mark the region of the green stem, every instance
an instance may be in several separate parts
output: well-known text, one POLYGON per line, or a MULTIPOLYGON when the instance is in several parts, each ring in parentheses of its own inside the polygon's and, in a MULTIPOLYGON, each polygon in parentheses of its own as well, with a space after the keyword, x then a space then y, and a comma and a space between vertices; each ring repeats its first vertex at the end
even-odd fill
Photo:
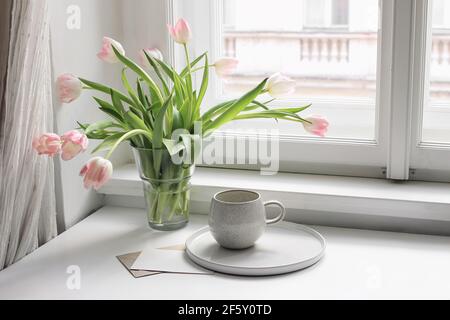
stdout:
POLYGON ((187 45, 187 44, 183 44, 185 54, 186 64, 187 64, 188 72, 187 76, 190 76, 192 72, 190 61, 188 48, 187 45))
POLYGON ((168 221, 172 220, 174 214, 177 207, 177 205, 179 201, 180 193, 183 189, 184 180, 183 179, 184 175, 184 171, 182 167, 177 166, 175 167, 175 171, 173 174, 173 178, 180 182, 178 182, 174 192, 174 194, 172 198, 172 202, 170 208, 168 216, 168 221), (181 173, 180 171, 181 168, 181 173))
MULTIPOLYGON (((206 68, 203 66, 202 67, 198 67, 194 69, 191 70, 191 74, 192 73, 203 70, 206 68)), ((215 67, 215 65, 213 64, 211 65, 207 65, 210 67, 215 67)))
POLYGON ((153 139, 153 138, 152 134, 150 132, 140 129, 136 129, 129 132, 124 135, 119 139, 116 142, 110 150, 106 156, 105 159, 109 159, 112 154, 119 145, 124 141, 136 135, 144 135, 151 143, 153 139))
POLYGON ((163 216, 165 212, 165 207, 167 196, 167 194, 163 192, 162 193, 158 193, 158 203, 156 207, 156 221, 160 224, 164 223, 163 222, 163 216))
MULTIPOLYGON (((188 92, 191 105, 193 103, 192 80, 192 70, 190 62, 189 51, 187 45, 188 44, 183 44, 188 72, 186 75, 186 79, 188 92)), ((187 123, 190 125, 187 127, 190 127, 192 115, 192 106, 193 105, 189 106, 187 123)))
POLYGON ((149 219, 152 221, 159 221, 160 219, 158 216, 158 207, 159 193, 156 192, 152 197, 151 201, 149 201, 150 203, 146 204, 149 206, 149 219), (151 205, 150 204, 151 202, 151 205))
POLYGON ((169 211, 168 216, 168 221, 171 221, 174 215, 177 208, 177 206, 179 201, 180 193, 177 193, 173 195, 172 200, 169 211))

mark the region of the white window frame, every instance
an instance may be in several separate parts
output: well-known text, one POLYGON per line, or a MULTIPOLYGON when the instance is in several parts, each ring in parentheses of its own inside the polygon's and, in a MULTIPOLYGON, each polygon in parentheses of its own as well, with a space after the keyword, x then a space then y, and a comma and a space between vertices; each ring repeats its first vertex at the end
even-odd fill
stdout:
POLYGON ((429 72, 428 63, 430 63, 432 34, 432 1, 428 0, 424 0, 420 1, 416 0, 415 3, 416 8, 414 17, 415 21, 414 42, 413 44, 414 64, 411 87, 413 92, 412 99, 412 111, 413 117, 412 140, 410 145, 411 153, 411 170, 414 174, 414 179, 423 180, 446 181, 450 181, 450 145, 448 144, 426 142, 422 141, 422 131, 424 107, 428 102, 429 82, 429 72))
MULTIPOLYGON (((380 0, 380 26, 378 50, 376 133, 374 140, 297 137, 282 136, 280 140, 280 170, 287 172, 313 173, 384 178, 399 180, 417 179, 450 181, 450 147, 445 145, 427 144, 421 142, 421 134, 422 114, 426 81, 425 72, 427 42, 427 25, 430 1, 426 0, 380 0)), ((192 23, 195 34, 191 48, 197 56, 202 43, 214 43, 220 30, 218 0, 168 0, 167 5, 167 23, 173 23, 182 15, 192 23), (194 1, 202 5, 192 5, 194 1)), ((183 65, 181 51, 168 40, 170 61, 179 66, 183 65)), ((206 101, 211 101, 218 93, 217 81, 213 75, 206 101)), ((208 51, 212 61, 219 56, 221 43, 217 45, 208 51)), ((332 102, 324 100, 314 100, 313 105, 330 106, 332 102)), ((359 107, 357 101, 350 101, 343 108, 359 107)), ((280 105, 298 105, 298 101, 282 101, 280 105)))

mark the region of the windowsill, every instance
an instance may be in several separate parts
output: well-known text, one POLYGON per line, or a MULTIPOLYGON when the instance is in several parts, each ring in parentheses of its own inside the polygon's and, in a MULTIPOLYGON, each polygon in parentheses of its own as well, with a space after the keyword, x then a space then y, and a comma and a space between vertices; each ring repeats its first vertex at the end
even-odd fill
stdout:
MULTIPOLYGON (((297 222, 328 225, 424 233, 450 234, 450 184, 443 183, 412 181, 400 182, 378 179, 303 174, 281 173, 271 176, 263 176, 257 171, 223 169, 198 167, 192 178, 192 200, 195 205, 195 212, 207 213, 209 203, 214 193, 224 189, 244 188, 259 191, 265 200, 276 199, 282 201, 288 209, 288 220, 297 222)), ((116 169, 110 182, 99 191, 107 196, 106 204, 118 204, 110 199, 119 196, 127 196, 134 199, 143 197, 142 184, 134 164, 129 164, 116 169)), ((122 197, 120 203, 126 200, 122 197)))
POLYGON ((313 227, 327 239, 327 248, 324 258, 314 266, 304 270, 280 276, 262 277, 240 277, 217 274, 212 276, 166 274, 134 279, 117 260, 114 256, 139 251, 148 246, 157 247, 183 243, 193 232, 207 225, 206 216, 193 214, 187 227, 171 233, 151 232, 147 225, 144 210, 119 207, 104 207, 73 227, 12 266, 0 272, 0 299, 193 299, 197 300, 212 299, 430 299, 450 299, 450 255, 449 250, 450 238, 442 237, 323 227, 313 227), (72 288, 67 285, 76 274, 69 271, 68 266, 80 267, 81 277, 80 288, 72 288))

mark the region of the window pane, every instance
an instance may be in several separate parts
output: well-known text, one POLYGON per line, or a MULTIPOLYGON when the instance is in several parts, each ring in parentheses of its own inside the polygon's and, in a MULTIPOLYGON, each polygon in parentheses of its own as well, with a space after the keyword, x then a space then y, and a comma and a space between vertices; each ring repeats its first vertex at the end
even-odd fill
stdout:
MULTIPOLYGON (((370 139, 374 139, 376 112, 376 93, 379 16, 378 0, 360 0, 356 1, 340 0, 252 0, 238 1, 222 0, 224 18, 222 54, 238 58, 240 63, 236 73, 221 83, 221 94, 227 97, 241 94, 257 84, 263 78, 279 71, 293 78, 297 83, 296 91, 289 100, 295 100, 299 103, 313 102, 312 112, 325 115, 331 122, 329 136, 336 137, 370 139), (334 28, 333 24, 348 25, 344 28, 334 28), (234 22, 231 30, 228 21, 234 22), (253 13, 257 6, 258 14, 253 13)), ((258 121, 265 126, 277 126, 282 134, 295 135, 302 135, 303 131, 296 124, 281 122, 268 121, 258 121)))
POLYGON ((236 16, 234 12, 235 12, 235 6, 236 0, 227 0, 225 5, 223 5, 223 24, 224 30, 234 30, 235 28, 235 20, 236 16))
POLYGON ((427 102, 424 107, 424 112, 423 133, 422 140, 427 142, 450 143, 450 18, 450 1, 446 0, 433 0, 432 4, 433 8, 432 13, 432 32, 431 51, 429 59, 430 76, 429 91, 427 102))
POLYGON ((348 25, 348 20, 349 0, 334 0, 333 2, 332 15, 332 24, 336 26, 344 26, 348 25))
POLYGON ((305 27, 326 27, 326 19, 325 0, 306 0, 305 3, 304 17, 305 21, 305 27))
POLYGON ((433 4, 432 5, 432 22, 433 28, 439 28, 443 26, 444 26, 445 9, 446 5, 445 2, 449 0, 434 0, 433 4))

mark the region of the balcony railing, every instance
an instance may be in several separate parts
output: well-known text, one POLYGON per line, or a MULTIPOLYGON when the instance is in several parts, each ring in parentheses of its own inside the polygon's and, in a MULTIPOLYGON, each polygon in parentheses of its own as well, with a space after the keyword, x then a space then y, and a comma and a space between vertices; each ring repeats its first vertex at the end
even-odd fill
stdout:
POLYGON ((345 63, 349 62, 349 38, 333 37, 305 37, 299 39, 300 53, 300 61, 320 61, 340 63, 345 63))
MULTIPOLYGON (((335 30, 323 32, 264 32, 226 31, 224 35, 224 51, 225 55, 238 58, 241 62, 234 78, 235 82, 226 86, 237 88, 255 83, 260 76, 267 75, 277 71, 281 71, 297 80, 303 89, 310 87, 312 91, 322 88, 329 90, 334 90, 336 95, 343 94, 357 95, 360 91, 363 95, 374 95, 378 58, 378 38, 376 32, 344 32, 335 30)), ((430 89, 432 96, 450 98, 450 33, 438 33, 433 36, 430 67, 432 80, 430 89)))
MULTIPOLYGON (((299 74, 305 76, 331 76, 335 75, 346 76, 350 78, 358 78, 373 79, 376 73, 377 53, 377 33, 373 32, 326 32, 252 32, 234 31, 225 33, 224 40, 224 49, 225 55, 239 58, 244 61, 244 65, 240 72, 253 74, 257 68, 260 73, 273 72, 282 65, 290 67, 287 73, 294 75, 299 74), (282 62, 275 66, 268 63, 264 66, 258 63, 258 56, 270 55, 273 60, 275 50, 282 62), (321 67, 317 68, 319 63, 321 67)), ((432 74, 438 77, 450 79, 449 69, 441 67, 450 67, 450 33, 433 37, 431 58, 432 68, 432 74)))
MULTIPOLYGON (((433 38, 432 47, 431 60, 432 64, 443 65, 450 65, 450 34, 448 35, 434 35, 433 38)), ((450 79, 450 75, 448 75, 449 77, 450 79)))
POLYGON ((265 74, 280 70, 293 76, 300 75, 314 77, 336 77, 374 79, 376 73, 377 33, 370 33, 332 32, 328 33, 308 32, 226 32, 224 39, 224 47, 226 55, 239 58, 242 63, 237 73, 253 75, 257 73, 265 74))

